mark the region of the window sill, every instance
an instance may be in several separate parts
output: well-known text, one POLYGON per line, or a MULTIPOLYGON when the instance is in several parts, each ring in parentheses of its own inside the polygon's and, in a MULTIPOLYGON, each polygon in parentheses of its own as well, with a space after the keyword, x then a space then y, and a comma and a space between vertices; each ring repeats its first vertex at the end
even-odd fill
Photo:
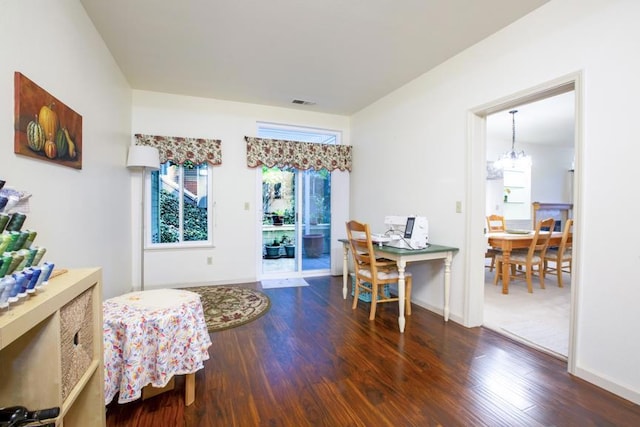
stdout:
POLYGON ((216 247, 213 242, 207 242, 187 243, 183 242, 181 243, 176 243, 156 244, 145 247, 145 251, 154 251, 173 250, 206 249, 212 249, 216 247))

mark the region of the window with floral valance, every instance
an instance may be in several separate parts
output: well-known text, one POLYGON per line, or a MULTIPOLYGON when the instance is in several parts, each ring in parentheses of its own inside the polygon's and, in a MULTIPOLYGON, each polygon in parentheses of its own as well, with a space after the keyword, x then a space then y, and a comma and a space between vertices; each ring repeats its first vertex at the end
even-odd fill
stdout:
POLYGON ((270 167, 284 167, 289 166, 302 170, 313 169, 318 170, 325 168, 330 171, 337 169, 351 171, 352 165, 352 147, 347 145, 324 144, 271 139, 244 136, 247 146, 247 166, 254 168, 264 165, 270 167))
POLYGON ((219 165, 222 163, 221 140, 212 139, 162 136, 137 134, 135 136, 137 145, 142 145, 156 147, 159 151, 161 164, 170 161, 179 164, 183 164, 187 162, 197 165, 207 162, 213 165, 219 165))

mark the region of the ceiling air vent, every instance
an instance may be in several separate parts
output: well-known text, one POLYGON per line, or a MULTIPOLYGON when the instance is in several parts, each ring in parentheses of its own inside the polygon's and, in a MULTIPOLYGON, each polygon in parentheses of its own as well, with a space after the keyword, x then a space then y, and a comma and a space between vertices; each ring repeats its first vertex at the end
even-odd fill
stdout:
POLYGON ((292 102, 293 104, 304 105, 313 105, 317 104, 315 102, 307 101, 296 99, 295 98, 292 102))

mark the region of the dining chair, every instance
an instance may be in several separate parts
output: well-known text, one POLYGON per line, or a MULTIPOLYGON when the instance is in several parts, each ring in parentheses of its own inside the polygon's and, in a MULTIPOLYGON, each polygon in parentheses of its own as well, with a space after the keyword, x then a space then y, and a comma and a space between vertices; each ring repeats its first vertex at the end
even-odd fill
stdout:
MULTIPOLYGON (((487 225, 487 233, 496 232, 504 232, 506 229, 506 224, 504 216, 493 214, 486 217, 487 225)), ((495 256, 501 252, 499 249, 488 247, 485 253, 485 259, 490 258, 491 262, 487 267, 491 273, 495 267, 495 256)))
POLYGON ((487 225, 487 232, 491 233, 492 232, 504 232, 506 229, 506 222, 504 216, 493 214, 486 217, 487 225))
MULTIPOLYGON (((510 254, 509 263, 511 266, 511 272, 514 277, 522 273, 524 273, 526 279, 528 292, 533 293, 532 280, 532 276, 535 274, 539 276, 540 286, 543 290, 545 288, 544 279, 545 273, 544 264, 544 260, 555 221, 553 218, 547 218, 538 222, 531 242, 527 251, 523 252, 515 251, 510 254), (523 267, 523 270, 514 270, 514 266, 523 267), (544 231, 545 228, 550 231, 544 231)), ((502 278, 502 268, 504 260, 502 253, 496 255, 496 272, 494 284, 497 284, 502 278)))
MULTIPOLYGON (((354 297, 352 309, 356 309, 361 292, 369 292, 371 296, 371 303, 369 320, 374 320, 377 303, 396 302, 400 301, 398 297, 385 295, 384 285, 398 283, 399 273, 395 261, 381 258, 377 260, 373 245, 369 225, 352 220, 346 223, 347 235, 353 260, 355 273, 354 290, 354 297)), ((406 315, 411 315, 411 301, 412 278, 410 272, 405 272, 405 307, 406 315)))
POLYGON ((567 219, 565 223, 560 245, 558 248, 549 248, 544 258, 544 268, 545 274, 553 274, 557 276, 557 282, 559 287, 563 287, 563 273, 571 274, 572 270, 572 235, 573 219, 567 219), (550 262, 554 265, 549 264, 550 262))

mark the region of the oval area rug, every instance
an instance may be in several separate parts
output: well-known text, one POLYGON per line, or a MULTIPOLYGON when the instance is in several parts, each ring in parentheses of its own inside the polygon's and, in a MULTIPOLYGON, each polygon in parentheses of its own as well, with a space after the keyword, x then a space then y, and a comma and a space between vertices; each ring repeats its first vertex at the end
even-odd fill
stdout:
POLYGON ((253 289, 236 286, 199 286, 201 287, 183 288, 185 290, 197 293, 200 295, 207 327, 209 332, 214 332, 239 326, 255 320, 267 312, 270 307, 270 300, 267 295, 259 291, 253 289))

